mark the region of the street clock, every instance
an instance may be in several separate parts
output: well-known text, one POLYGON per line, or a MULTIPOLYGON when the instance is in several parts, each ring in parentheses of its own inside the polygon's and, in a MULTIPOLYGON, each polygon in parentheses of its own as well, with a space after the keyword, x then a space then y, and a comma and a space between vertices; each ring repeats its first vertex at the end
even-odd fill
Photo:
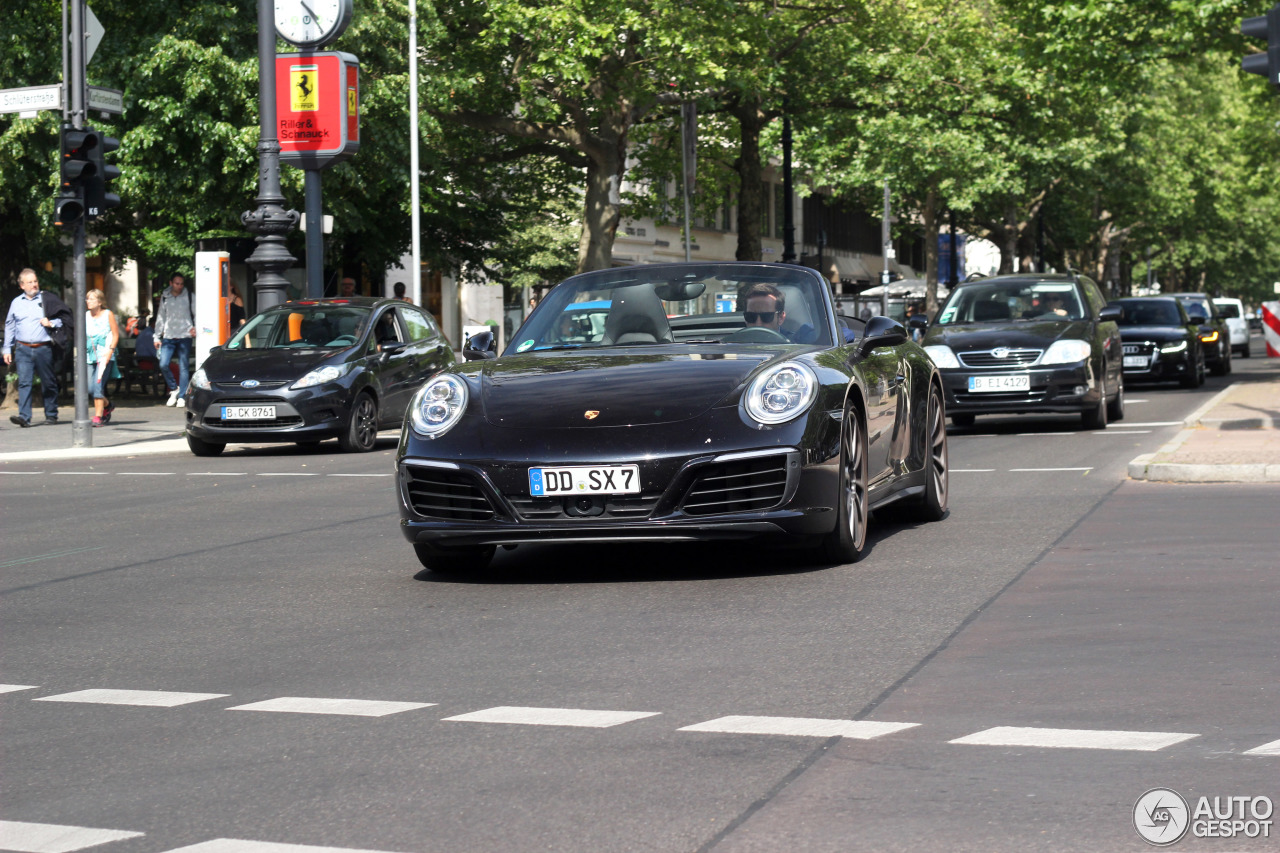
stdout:
POLYGON ((275 25, 277 33, 283 40, 305 49, 317 48, 330 43, 339 37, 348 26, 353 16, 353 0, 275 0, 275 25))

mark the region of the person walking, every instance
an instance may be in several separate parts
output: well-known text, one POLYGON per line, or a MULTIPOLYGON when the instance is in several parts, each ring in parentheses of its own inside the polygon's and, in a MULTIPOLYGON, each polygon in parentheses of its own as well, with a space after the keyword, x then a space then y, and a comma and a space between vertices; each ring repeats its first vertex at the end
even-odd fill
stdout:
POLYGON ((86 294, 86 351, 88 359, 89 389, 94 401, 95 412, 91 422, 95 428, 107 424, 115 407, 106 397, 104 388, 107 380, 122 378, 117 363, 116 354, 120 338, 120 330, 114 313, 105 307, 103 293, 96 289, 91 289, 86 294))
POLYGON ((73 316, 69 307, 53 293, 41 292, 35 270, 28 268, 21 271, 18 280, 23 293, 15 298, 6 317, 3 347, 3 358, 6 365, 17 364, 19 396, 19 414, 10 417, 11 422, 23 428, 31 427, 33 389, 35 374, 40 376, 46 424, 56 424, 58 420, 57 398, 59 390, 56 371, 69 339, 73 316))
POLYGON ((169 394, 166 405, 184 407, 189 381, 189 364, 193 340, 196 333, 191 295, 185 288, 185 277, 180 273, 175 273, 171 276, 169 289, 163 292, 155 320, 155 337, 160 343, 159 366, 169 394), (179 379, 175 387, 170 367, 176 353, 179 361, 179 379))

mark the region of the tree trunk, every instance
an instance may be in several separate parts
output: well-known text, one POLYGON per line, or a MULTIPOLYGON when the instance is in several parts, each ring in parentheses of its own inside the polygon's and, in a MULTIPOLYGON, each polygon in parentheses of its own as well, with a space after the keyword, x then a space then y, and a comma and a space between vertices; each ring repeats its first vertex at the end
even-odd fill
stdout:
POLYGON ((1013 199, 1010 199, 1006 208, 1004 236, 1000 269, 1000 274, 1011 274, 1018 271, 1018 243, 1021 230, 1019 226, 1017 206, 1013 199))
POLYGON ((578 273, 612 267, 612 251, 621 214, 620 188, 625 168, 626 133, 622 131, 610 139, 602 134, 585 147, 588 158, 586 177, 583 223, 577 267, 578 273))
POLYGON ((767 201, 764 196, 763 171, 759 145, 761 132, 772 120, 760 110, 758 97, 747 103, 736 105, 731 111, 740 124, 740 155, 736 163, 739 182, 739 191, 737 221, 738 236, 736 261, 762 261, 762 242, 763 213, 766 208, 767 201))
POLYGON ((932 317, 936 314, 938 306, 937 295, 939 255, 939 236, 937 220, 937 195, 936 182, 932 182, 928 190, 922 212, 925 241, 926 275, 926 316, 932 317))

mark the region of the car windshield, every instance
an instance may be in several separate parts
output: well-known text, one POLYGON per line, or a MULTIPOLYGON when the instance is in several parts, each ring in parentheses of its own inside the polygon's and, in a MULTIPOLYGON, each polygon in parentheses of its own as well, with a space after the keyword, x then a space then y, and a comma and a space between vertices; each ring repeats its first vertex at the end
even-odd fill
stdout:
POLYGON ((1186 309, 1190 312, 1194 309, 1198 309, 1204 316, 1212 318, 1215 313, 1209 308, 1210 304, 1207 299, 1198 297, 1179 297, 1180 301, 1186 309))
POLYGON ((951 325, 989 323, 1008 323, 1014 321, 1067 321, 1083 319, 1084 313, 1076 286, 1070 282, 1024 281, 991 281, 965 285, 957 288, 943 306, 938 316, 938 325, 951 325))
POLYGON ((1219 313, 1222 317, 1230 319, 1236 319, 1241 317, 1241 313, 1238 304, 1227 302, 1215 302, 1219 313))
POLYGON ((506 351, 513 353, 548 350, 682 343, 715 344, 742 342, 831 346, 830 312, 819 281, 807 272, 782 266, 736 267, 697 264, 689 265, 620 268, 576 277, 553 287, 531 315, 506 351))
POLYGON ((1122 300, 1117 303, 1122 309, 1122 316, 1118 323, 1121 327, 1134 326, 1173 326, 1182 325, 1183 321, 1176 304, 1167 300, 1122 300))
POLYGON ((369 306, 286 303, 286 305, 257 314, 238 330, 226 345, 225 349, 322 348, 344 348, 355 344, 361 337, 372 311, 369 306))

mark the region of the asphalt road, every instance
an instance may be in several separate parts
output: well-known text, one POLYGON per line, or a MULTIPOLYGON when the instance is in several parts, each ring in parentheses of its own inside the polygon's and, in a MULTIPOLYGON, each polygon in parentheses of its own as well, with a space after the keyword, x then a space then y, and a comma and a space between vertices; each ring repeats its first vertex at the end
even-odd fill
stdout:
MULTIPOLYGON (((751 547, 525 547, 499 554, 490 571, 461 581, 423 572, 397 530, 390 443, 362 456, 281 448, 202 459, 186 456, 0 465, 1 562, 0 691, 0 850, 150 853, 200 844, 202 853, 288 853, 287 844, 415 853, 470 851, 1147 850, 1132 825, 1133 804, 1146 789, 1167 785, 1186 796, 1280 795, 1280 755, 1244 754, 1280 738, 1275 487, 1157 485, 1124 481, 1127 460, 1155 449, 1227 381, 1216 377, 1199 390, 1129 388, 1127 419, 1103 432, 1083 432, 1074 417, 985 418, 951 434, 952 512, 942 523, 914 526, 878 518, 870 554, 854 567, 801 567, 788 553, 751 547), (1099 749, 1044 729, 1127 732, 1099 749)), ((1280 850, 1276 839, 1185 839, 1177 849, 1280 850)), ((1265 362, 1237 360, 1241 373, 1265 362)))

